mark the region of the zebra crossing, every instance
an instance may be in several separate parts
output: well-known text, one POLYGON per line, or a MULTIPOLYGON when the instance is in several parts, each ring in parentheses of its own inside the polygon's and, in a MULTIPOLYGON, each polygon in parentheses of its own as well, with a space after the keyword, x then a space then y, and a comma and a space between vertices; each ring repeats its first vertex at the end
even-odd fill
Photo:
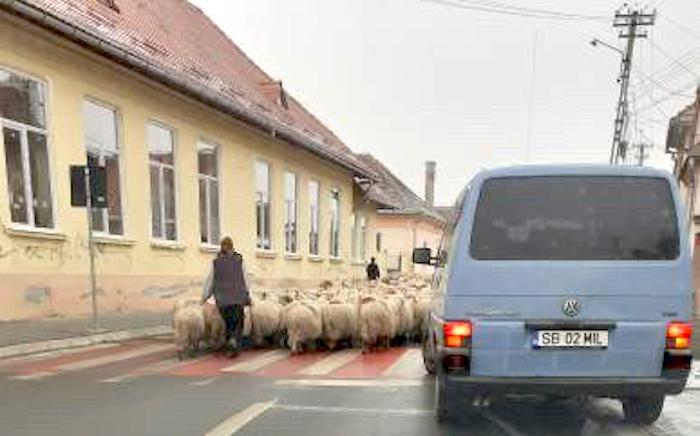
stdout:
POLYGON ((18 381, 40 381, 78 373, 87 374, 86 379, 104 383, 126 383, 145 376, 167 376, 192 378, 196 386, 205 386, 220 377, 243 376, 289 379, 339 378, 348 379, 422 379, 426 374, 423 368, 419 350, 411 348, 395 348, 380 352, 364 354, 358 350, 350 349, 332 352, 324 351, 294 355, 285 349, 246 350, 233 360, 220 353, 203 354, 181 361, 176 358, 176 351, 171 343, 162 340, 150 339, 106 345, 99 345, 0 360, 0 377, 18 381))
MULTIPOLYGON (((239 376, 263 377, 283 379, 292 383, 312 384, 316 381, 334 384, 333 380, 377 380, 371 382, 380 384, 384 381, 400 382, 423 379, 426 375, 419 348, 394 348, 379 352, 364 354, 354 348, 332 352, 324 351, 295 355, 284 349, 252 350, 245 351, 235 359, 230 359, 219 353, 204 354, 182 361, 177 360, 174 346, 166 340, 150 339, 120 343, 103 344, 37 354, 0 360, 0 377, 18 381, 38 381, 55 378, 66 374, 99 372, 92 380, 105 383, 126 383, 145 376, 167 376, 191 378, 194 386, 205 386, 222 377, 239 376)), ((687 385, 687 389, 700 390, 700 365, 695 360, 687 385)))

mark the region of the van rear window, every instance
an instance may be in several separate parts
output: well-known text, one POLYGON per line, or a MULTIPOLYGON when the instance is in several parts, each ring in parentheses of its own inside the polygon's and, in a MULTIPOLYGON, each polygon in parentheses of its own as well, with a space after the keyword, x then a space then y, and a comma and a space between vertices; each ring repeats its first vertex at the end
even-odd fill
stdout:
POLYGON ((662 178, 606 176, 548 176, 544 177, 515 177, 490 179, 483 184, 475 215, 470 248, 471 257, 480 260, 673 260, 679 256, 679 240, 676 214, 669 184, 662 178))

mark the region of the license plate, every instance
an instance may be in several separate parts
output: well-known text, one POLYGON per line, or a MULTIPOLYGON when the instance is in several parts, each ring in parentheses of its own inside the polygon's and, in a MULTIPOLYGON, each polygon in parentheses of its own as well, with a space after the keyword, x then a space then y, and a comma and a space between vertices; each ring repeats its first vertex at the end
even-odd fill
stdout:
POLYGON ((539 348, 551 347, 568 348, 608 348, 608 330, 538 330, 536 334, 535 346, 539 348))

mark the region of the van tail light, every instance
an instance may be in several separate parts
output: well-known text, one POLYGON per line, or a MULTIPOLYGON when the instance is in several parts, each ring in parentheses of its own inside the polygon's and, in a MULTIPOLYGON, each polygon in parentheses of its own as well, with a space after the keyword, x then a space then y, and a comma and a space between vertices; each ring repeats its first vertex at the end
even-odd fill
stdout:
POLYGON ((444 343, 447 348, 460 348, 468 346, 473 333, 472 324, 470 321, 446 321, 443 325, 444 343))
POLYGON ((692 330, 693 328, 690 323, 672 322, 667 325, 666 342, 666 348, 669 349, 682 350, 689 349, 691 345, 692 330))

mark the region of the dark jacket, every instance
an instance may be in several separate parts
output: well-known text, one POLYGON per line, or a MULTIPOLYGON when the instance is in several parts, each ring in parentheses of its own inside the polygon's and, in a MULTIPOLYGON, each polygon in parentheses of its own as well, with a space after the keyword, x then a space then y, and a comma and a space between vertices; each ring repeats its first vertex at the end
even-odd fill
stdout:
POLYGON ((378 280, 380 277, 380 271, 378 265, 375 263, 372 263, 368 264, 366 269, 367 275, 368 280, 378 280))
POLYGON ((250 298, 243 268, 243 261, 242 256, 235 252, 230 254, 226 254, 220 253, 213 262, 211 271, 204 288, 203 299, 207 298, 213 294, 218 307, 249 304, 250 298))

